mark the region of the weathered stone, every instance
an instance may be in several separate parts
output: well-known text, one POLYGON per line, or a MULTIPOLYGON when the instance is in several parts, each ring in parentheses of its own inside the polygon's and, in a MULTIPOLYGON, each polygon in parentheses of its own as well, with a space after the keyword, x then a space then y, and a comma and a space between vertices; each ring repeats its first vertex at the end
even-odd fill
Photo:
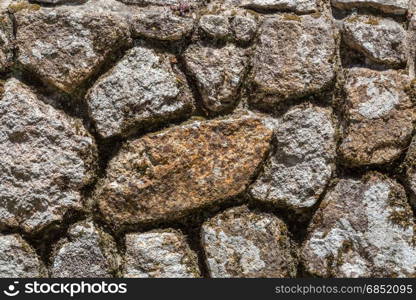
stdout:
POLYGON ((130 20, 132 28, 132 34, 137 37, 143 37, 167 41, 176 41, 181 39, 192 33, 196 20, 196 15, 189 11, 183 12, 174 9, 170 7, 154 6, 148 6, 150 7, 139 8, 130 16, 130 20))
POLYGON ((128 44, 130 31, 129 26, 124 17, 112 10, 118 2, 110 0, 92 0, 83 5, 69 6, 43 7, 36 10, 29 8, 21 9, 15 13, 16 25, 16 40, 18 48, 18 61, 23 67, 36 74, 45 82, 66 92, 73 92, 98 70, 101 65, 106 61, 113 52, 128 44))
POLYGON ((92 137, 88 134, 81 121, 73 119, 43 102, 42 97, 36 94, 27 86, 15 79, 10 79, 5 83, 3 95, 0 102, 0 152, 2 156, 0 163, 0 222, 0 228, 9 227, 19 227, 28 232, 40 230, 53 222, 62 220, 63 216, 69 211, 82 209, 81 189, 91 181, 94 171, 95 156, 96 148, 92 137))
POLYGON ((252 212, 245 207, 239 207, 227 210, 203 224, 201 231, 202 242, 205 252, 207 264, 211 277, 217 278, 236 277, 270 277, 274 278, 293 277, 297 274, 297 256, 294 250, 294 245, 290 237, 285 223, 273 215, 264 213, 252 212))
POLYGON ((88 93, 87 100, 90 116, 94 120, 99 134, 104 137, 115 135, 126 134, 138 127, 150 124, 156 124, 190 114, 193 110, 193 100, 184 75, 175 66, 171 67, 171 61, 175 58, 171 55, 158 54, 153 50, 138 46, 129 51, 121 61, 111 70, 100 78, 88 93))
POLYGON ((190 248, 186 241, 185 236, 181 233, 172 229, 141 233, 126 234, 126 252, 124 266, 124 277, 129 278, 193 278, 200 277, 200 273, 196 254, 190 248))
POLYGON ((55 248, 52 259, 52 263, 50 271, 52 278, 107 278, 113 276, 119 266, 119 258, 116 249, 116 245, 112 237, 99 228, 92 221, 82 221, 71 226, 68 232, 68 237, 59 241, 55 248))
POLYGON ((226 38, 229 34, 230 28, 228 17, 220 15, 205 15, 200 18, 199 24, 199 28, 206 34, 211 38, 220 39, 226 38))
POLYGON ((363 180, 341 179, 337 184, 326 196, 315 215, 309 228, 309 235, 303 247, 302 254, 302 260, 306 271, 315 276, 330 277, 412 277, 416 276, 416 254, 414 224, 412 211, 407 201, 404 189, 394 181, 376 173, 372 173, 365 176, 363 180))
POLYGON ((406 33, 403 27, 398 23, 390 19, 378 18, 371 16, 352 16, 344 20, 343 27, 343 34, 345 43, 354 49, 359 51, 372 61, 378 63, 390 65, 404 65, 406 62, 406 48, 405 44, 406 38, 406 33))
POLYGON ((89 0, 34 0, 34 2, 50 4, 63 4, 76 3, 85 2, 89 0))
POLYGON ((14 40, 13 27, 13 23, 6 10, 8 2, 6 1, 0 8, 0 73, 6 70, 12 65, 13 61, 13 55, 14 46, 13 44, 14 40))
POLYGON ((275 131, 276 141, 275 152, 271 154, 265 165, 263 173, 252 186, 250 190, 251 195, 257 200, 275 203, 277 206, 289 208, 296 210, 312 207, 317 201, 330 180, 334 165, 336 144, 335 137, 335 131, 330 110, 325 108, 300 106, 291 109, 279 121, 275 131))
POLYGON ((186 4, 189 6, 194 6, 198 5, 198 3, 202 1, 198 0, 189 0, 185 1, 181 0, 118 0, 120 1, 127 4, 134 4, 142 6, 147 6, 151 5, 160 6, 177 6, 186 4))
POLYGON ((367 165, 387 163, 397 158, 402 152, 410 140, 416 115, 413 103, 405 90, 409 85, 409 78, 398 71, 391 70, 385 71, 377 71, 360 68, 353 68, 347 71, 347 77, 345 85, 347 111, 345 113, 347 124, 344 134, 344 138, 339 150, 346 164, 353 165, 367 165))
POLYGON ((257 23, 255 19, 251 17, 241 16, 236 16, 232 19, 231 24, 231 29, 233 33, 236 40, 242 42, 247 42, 251 41, 256 33, 257 29, 257 23))
POLYGON ((300 13, 309 13, 317 11, 317 5, 316 0, 241 0, 241 6, 243 7, 262 10, 279 10, 292 11, 300 13))
POLYGON ((404 161, 405 171, 405 180, 410 190, 410 199, 409 199, 412 205, 416 208, 416 136, 414 136, 410 144, 404 161))
POLYGON ((320 91, 325 88, 333 81, 335 74, 334 66, 336 45, 334 28, 331 22, 324 16, 319 17, 308 15, 302 16, 286 15, 266 19, 263 23, 257 47, 252 62, 253 67, 251 77, 254 95, 250 96, 250 102, 263 106, 268 106, 286 99, 304 96, 320 91))
POLYGON ((42 277, 46 277, 46 269, 33 248, 18 235, 14 234, 15 235, 0 235, 0 278, 19 278, 42 277))
POLYGON ((203 102, 204 106, 211 111, 218 112, 228 108, 234 105, 238 99, 238 92, 243 80, 248 64, 248 50, 238 47, 233 44, 229 44, 218 48, 200 43, 196 43, 188 47, 184 54, 184 59, 188 70, 196 80, 203 102))
POLYGON ((236 115, 227 119, 204 121, 195 121, 185 125, 173 127, 158 133, 151 134, 130 142, 123 146, 119 153, 109 164, 106 177, 96 195, 102 215, 110 223, 115 225, 132 224, 178 218, 194 210, 213 205, 237 195, 244 191, 268 151, 272 132, 258 117, 236 115))
POLYGON ((407 11, 409 3, 409 0, 331 0, 332 5, 338 8, 345 9, 357 8, 362 7, 366 7, 375 8, 387 13, 400 14, 405 14, 407 11))

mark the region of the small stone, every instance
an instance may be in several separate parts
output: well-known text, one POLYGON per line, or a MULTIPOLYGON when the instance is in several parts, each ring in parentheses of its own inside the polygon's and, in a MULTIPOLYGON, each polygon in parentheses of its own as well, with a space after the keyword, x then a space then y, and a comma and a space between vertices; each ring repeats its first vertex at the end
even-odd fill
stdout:
POLYGON ((72 93, 94 74, 98 71, 101 65, 115 52, 129 43, 130 28, 124 17, 110 9, 119 2, 115 1, 104 0, 92 0, 83 5, 74 5, 51 7, 42 7, 21 9, 14 14, 16 21, 16 40, 18 48, 18 61, 23 67, 37 75, 45 82, 66 92, 72 93))
POLYGON ((10 68, 13 62, 13 52, 14 48, 13 44, 14 40, 13 27, 13 23, 11 19, 6 11, 4 7, 0 7, 0 72, 3 72, 10 68))
POLYGON ((124 278, 196 278, 201 276, 196 255, 190 248, 186 241, 185 235, 173 229, 164 230, 142 233, 126 234, 126 253, 124 265, 124 278))
POLYGON ((353 16, 346 19, 343 24, 343 30, 344 40, 347 45, 365 55, 367 58, 376 63, 384 64, 393 66, 400 65, 404 65, 406 62, 406 51, 405 47, 406 33, 404 28, 398 23, 392 20, 370 16, 353 16))
POLYGON ((184 54, 184 58, 186 66, 190 73, 196 80, 197 85, 201 95, 204 106, 209 110, 215 112, 219 112, 231 107, 238 101, 238 93, 248 66, 248 59, 249 55, 247 50, 236 46, 230 43, 222 47, 214 47, 198 43, 188 47, 184 54))
POLYGON ((243 192, 246 188, 269 149, 272 132, 259 117, 235 115, 224 119, 205 121, 194 121, 181 126, 176 126, 157 133, 149 134, 124 145, 117 156, 112 159, 107 169, 107 176, 96 193, 96 197, 102 214, 107 221, 116 226, 176 219, 196 210, 219 203, 243 192))
POLYGON ((413 213, 407 201, 404 189, 396 182, 378 173, 369 173, 362 180, 346 179, 341 179, 333 189, 329 191, 312 220, 308 230, 309 234, 302 250, 302 261, 306 271, 313 276, 326 277, 416 277, 416 269, 415 225, 413 219, 413 213))
POLYGON ((11 235, 0 235, 0 278, 33 278, 46 277, 47 272, 45 267, 36 253, 34 249, 17 234, 11 235))
POLYGON ((344 131, 344 137, 339 151, 346 164, 355 166, 360 165, 370 165, 388 163, 399 157, 410 141, 416 114, 413 104, 405 89, 409 87, 409 78, 396 70, 378 71, 361 68, 353 68, 348 71, 345 86, 347 110, 345 114, 347 125, 344 131))
POLYGON ((263 172, 251 187, 250 192, 255 199, 260 201, 271 202, 280 207, 298 210, 312 207, 318 200, 329 182, 334 166, 336 144, 335 137, 335 131, 330 110, 318 107, 305 107, 299 106, 291 109, 279 120, 275 131, 276 139, 275 152, 271 154, 265 164, 263 172))
POLYGON ((371 8, 375 8, 380 10, 386 13, 389 13, 401 15, 406 13, 409 5, 409 0, 331 0, 332 5, 338 8, 343 9, 348 9, 364 7, 371 8))
POLYGON ((121 134, 126 135, 138 127, 142 128, 146 125, 154 125, 162 122, 189 115, 193 110, 193 99, 185 77, 176 67, 172 67, 170 62, 175 58, 171 55, 165 54, 158 54, 153 50, 138 46, 129 51, 117 65, 106 74, 101 77, 91 89, 86 97, 91 117, 95 122, 98 133, 103 137, 108 137, 121 134))
POLYGON ((244 42, 250 42, 254 37, 257 31, 257 23, 255 19, 251 17, 241 16, 235 16, 232 21, 231 24, 231 28, 235 37, 237 41, 244 42))
POLYGON ((112 237, 99 228, 92 221, 82 221, 71 226, 68 232, 68 237, 59 241, 53 254, 51 269, 51 278, 106 278, 113 277, 119 266, 119 258, 116 249, 116 245, 112 237))
POLYGON ((216 39, 222 39, 227 37, 229 33, 230 25, 228 19, 228 17, 220 15, 205 15, 200 18, 199 24, 199 28, 206 34, 210 37, 216 39))
POLYGON ((211 277, 216 278, 244 277, 247 278, 253 277, 258 278, 275 278, 294 277, 297 273, 297 257, 294 244, 289 236, 289 233, 285 223, 273 215, 264 213, 252 212, 244 206, 227 210, 204 223, 201 230, 202 244, 205 251, 207 265, 211 277))
POLYGON ((188 13, 181 13, 169 7, 153 6, 148 6, 150 7, 139 8, 130 16, 130 20, 132 28, 132 34, 136 37, 142 37, 167 41, 178 41, 191 34, 195 26, 196 18, 194 14, 188 13))
POLYGON ((281 16, 266 19, 262 26, 257 47, 252 62, 253 67, 251 77, 254 93, 249 99, 251 103, 266 107, 277 103, 283 100, 305 96, 321 91, 334 81, 335 73, 334 65, 336 48, 334 26, 327 18, 322 16, 318 17, 309 15, 299 16, 286 14, 281 16))
POLYGON ((81 121, 74 119, 44 103, 42 97, 38 95, 27 86, 15 79, 9 79, 4 86, 4 91, 0 101, 0 152, 2 156, 0 165, 0 230, 9 227, 20 228, 28 232, 39 231, 54 222, 61 221, 66 213, 75 210, 83 209, 81 191, 91 181, 95 172, 96 147, 93 139, 83 126, 81 121))
POLYGON ((317 11, 317 5, 316 0, 242 0, 240 6, 248 8, 263 10, 280 10, 291 11, 299 13, 311 13, 317 11))

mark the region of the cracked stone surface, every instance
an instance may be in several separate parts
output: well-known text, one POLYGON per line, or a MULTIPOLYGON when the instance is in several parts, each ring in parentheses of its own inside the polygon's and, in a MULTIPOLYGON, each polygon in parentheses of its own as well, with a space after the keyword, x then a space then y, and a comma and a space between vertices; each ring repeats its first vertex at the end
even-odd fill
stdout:
POLYGON ((253 59, 253 65, 251 77, 253 94, 249 100, 253 104, 261 106, 269 106, 287 99, 309 95, 320 91, 326 87, 333 81, 335 74, 334 64, 336 47, 335 36, 336 32, 330 20, 323 16, 319 17, 309 15, 299 16, 285 14, 280 16, 268 18, 264 22, 261 29, 258 44, 253 59))
POLYGON ((374 62, 394 66, 406 64, 406 33, 404 28, 398 23, 392 20, 370 16, 353 16, 346 19, 343 24, 343 39, 350 47, 357 50, 366 56, 370 60, 374 62))
POLYGON ((183 56, 188 70, 196 80, 202 99, 204 106, 209 110, 215 112, 219 112, 231 107, 235 104, 238 99, 238 93, 248 66, 249 53, 246 49, 240 48, 235 45, 230 43, 222 47, 217 48, 210 45, 206 45, 202 43, 198 43, 190 46, 185 52, 183 56))
POLYGON ((72 210, 81 210, 83 206, 81 191, 86 184, 90 183, 93 175, 96 155, 96 149, 93 139, 79 120, 74 119, 44 103, 41 97, 27 86, 16 79, 9 79, 4 86, 4 92, 0 102, 0 152, 2 156, 0 163, 0 172, 1 176, 0 185, 0 228, 14 227, 29 232, 40 230, 54 222, 61 221, 66 213, 72 210))
POLYGON ((19 48, 17 60, 24 68, 37 75, 46 83, 71 94, 97 71, 104 62, 116 51, 129 43, 129 25, 124 18, 110 9, 117 3, 111 0, 92 0, 83 5, 47 7, 31 6, 20 10, 15 13, 17 31, 16 36, 16 43, 19 48))
POLYGON ((262 10, 277 10, 292 11, 300 13, 311 13, 317 10, 317 0, 242 0, 240 5, 243 7, 262 10))
POLYGON ((130 16, 130 20, 132 27, 132 34, 136 37, 142 37, 167 41, 177 41, 182 39, 192 33, 196 22, 196 15, 190 11, 182 12, 177 8, 158 6, 148 6, 150 7, 137 8, 137 11, 130 16))
POLYGON ((361 180, 351 179, 341 179, 337 184, 326 196, 315 215, 309 228, 309 235, 302 249, 302 261, 306 270, 313 275, 327 277, 414 277, 416 273, 416 253, 413 214, 407 201, 404 189, 396 182, 380 174, 370 173, 361 180))
POLYGON ((145 136, 125 144, 119 153, 109 164, 106 178, 99 189, 96 197, 102 214, 108 221, 116 226, 176 218, 198 209, 224 201, 243 192, 246 188, 268 151, 272 132, 260 118, 239 115, 223 119, 208 121, 193 121, 186 125, 172 127, 166 130, 145 136))
POLYGON ((14 40, 13 27, 13 23, 9 15, 5 9, 6 5, 0 7, 0 72, 4 72, 12 65, 14 56, 13 50, 14 50, 13 42, 14 40))
POLYGON ((370 165, 387 163, 393 161, 402 153, 412 136, 413 124, 415 120, 415 112, 414 105, 406 91, 409 86, 409 78, 398 71, 391 70, 385 71, 377 71, 361 68, 352 68, 347 71, 347 77, 345 85, 346 99, 346 108, 345 115, 347 123, 343 140, 340 146, 339 151, 346 164, 351 165, 370 165))
POLYGON ((128 278, 196 278, 201 277, 196 254, 190 248, 186 241, 185 237, 181 232, 171 229, 142 233, 134 233, 126 235, 126 253, 124 263, 124 272, 123 277, 128 278))
POLYGON ((386 13, 389 13, 401 15, 406 13, 409 6, 409 0, 331 0, 332 5, 338 8, 345 9, 350 9, 364 7, 376 8, 386 13))
POLYGON ((189 115, 193 110, 193 99, 185 77, 171 61, 175 59, 172 55, 156 53, 154 50, 138 46, 129 51, 109 72, 101 77, 91 89, 86 97, 90 115, 96 125, 97 130, 102 137, 109 137, 115 135, 126 135, 138 128, 142 128, 146 125, 153 125, 189 115))
POLYGON ((17 234, 10 235, 0 235, 0 278, 15 278, 46 277, 46 269, 40 258, 38 256, 33 248, 17 234))
POLYGON ((293 242, 290 237, 286 226, 284 222, 271 214, 252 212, 244 206, 227 210, 204 223, 201 230, 201 234, 202 244, 205 251, 207 264, 211 277, 216 278, 254 277, 261 278, 270 277, 274 278, 289 277, 294 277, 296 274, 297 260, 293 242))
POLYGON ((52 260, 50 271, 53 278, 109 278, 115 273, 120 263, 120 259, 116 251, 116 245, 112 237, 99 228, 91 221, 82 221, 71 226, 68 231, 68 237, 61 240, 56 244, 52 260))
POLYGON ((331 110, 324 108, 310 106, 306 107, 299 106, 288 111, 277 123, 275 131, 276 140, 275 149, 265 164, 264 171, 250 188, 251 195, 258 200, 272 203, 279 207, 288 208, 295 210, 299 210, 312 207, 318 200, 330 180, 334 165, 336 145, 335 138, 335 128, 331 114, 331 110))

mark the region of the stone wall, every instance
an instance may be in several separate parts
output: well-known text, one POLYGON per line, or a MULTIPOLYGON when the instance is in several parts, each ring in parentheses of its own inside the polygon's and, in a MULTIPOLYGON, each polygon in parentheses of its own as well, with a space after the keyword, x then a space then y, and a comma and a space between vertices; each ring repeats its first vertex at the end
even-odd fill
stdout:
POLYGON ((412 1, 406 0, 171 0, 0 0, 0 277, 416 277, 416 248, 414 208, 416 204, 416 140, 411 141, 416 118, 415 101, 416 16, 412 1))

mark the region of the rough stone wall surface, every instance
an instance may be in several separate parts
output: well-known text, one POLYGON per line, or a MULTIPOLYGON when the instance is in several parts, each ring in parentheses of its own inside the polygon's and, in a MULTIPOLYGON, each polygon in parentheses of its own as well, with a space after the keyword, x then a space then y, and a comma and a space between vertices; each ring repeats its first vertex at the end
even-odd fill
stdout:
POLYGON ((416 147, 415 122, 416 0, 91 0, 0 0, 0 277, 109 277, 150 278, 173 277, 190 278, 211 277, 416 277, 416 147))

